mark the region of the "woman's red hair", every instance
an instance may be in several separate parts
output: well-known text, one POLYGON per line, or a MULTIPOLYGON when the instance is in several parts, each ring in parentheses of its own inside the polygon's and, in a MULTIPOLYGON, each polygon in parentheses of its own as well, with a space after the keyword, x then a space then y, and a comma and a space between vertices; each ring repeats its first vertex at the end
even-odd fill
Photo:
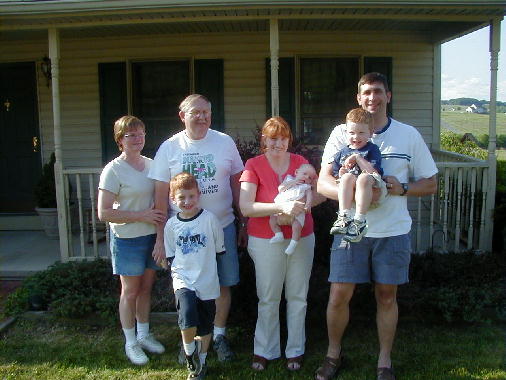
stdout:
POLYGON ((262 128, 261 133, 261 139, 260 144, 262 151, 265 151, 265 141, 264 141, 266 137, 273 138, 281 137, 288 138, 289 142, 288 146, 290 147, 292 143, 293 139, 290 127, 286 120, 279 116, 275 116, 267 120, 262 128))

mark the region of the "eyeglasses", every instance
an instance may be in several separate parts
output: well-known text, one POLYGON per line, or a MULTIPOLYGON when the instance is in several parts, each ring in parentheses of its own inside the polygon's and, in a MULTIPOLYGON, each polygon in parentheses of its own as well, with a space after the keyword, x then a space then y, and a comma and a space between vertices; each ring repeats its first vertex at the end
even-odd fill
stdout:
POLYGON ((205 118, 206 118, 210 117, 211 113, 211 111, 203 110, 191 110, 193 111, 188 111, 187 114, 194 118, 197 118, 201 116, 205 118))
POLYGON ((141 138, 145 137, 146 133, 128 133, 130 134, 125 134, 124 137, 128 139, 132 139, 141 138))

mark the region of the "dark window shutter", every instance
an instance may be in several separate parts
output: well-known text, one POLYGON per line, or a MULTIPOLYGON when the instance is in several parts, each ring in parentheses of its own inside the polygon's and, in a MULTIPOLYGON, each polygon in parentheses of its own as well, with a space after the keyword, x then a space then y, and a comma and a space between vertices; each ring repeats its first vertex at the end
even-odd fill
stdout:
MULTIPOLYGON (((287 57, 285 58, 279 58, 279 68, 278 75, 280 116, 282 116, 289 124, 293 132, 295 128, 296 117, 295 112, 295 60, 291 57, 287 57)), ((266 118, 270 118, 272 114, 271 97, 271 79, 270 58, 266 58, 266 118)))
POLYGON ((127 101, 126 66, 125 62, 116 62, 112 63, 98 63, 99 81, 100 105, 100 120, 102 144, 102 159, 104 164, 108 162, 119 154, 119 152, 113 136, 113 123, 120 117, 127 114, 128 110, 127 101))
MULTIPOLYGON (((392 82, 392 57, 364 57, 364 73, 374 72, 378 72, 387 76, 390 91, 393 91, 392 82)), ((387 107, 387 113, 392 116, 392 100, 387 107)))
POLYGON ((205 96, 210 100, 212 107, 212 128, 219 131, 225 131, 224 100, 224 63, 222 59, 200 59, 194 61, 195 79, 195 92, 205 96))

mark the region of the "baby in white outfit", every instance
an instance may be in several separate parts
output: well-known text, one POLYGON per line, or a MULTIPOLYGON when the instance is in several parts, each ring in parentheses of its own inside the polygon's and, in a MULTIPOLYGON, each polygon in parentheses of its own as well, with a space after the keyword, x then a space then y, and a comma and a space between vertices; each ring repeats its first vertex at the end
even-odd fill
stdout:
MULTIPOLYGON (((311 209, 312 197, 311 185, 317 176, 314 167, 309 164, 302 164, 295 172, 295 177, 287 175, 278 188, 279 193, 274 199, 274 203, 283 203, 297 200, 305 203, 306 213, 311 209)), ((291 223, 292 229, 292 235, 291 240, 285 252, 288 256, 293 253, 300 239, 301 231, 304 225, 305 217, 305 213, 301 213, 295 217, 291 223)), ((279 243, 284 241, 284 237, 278 220, 281 214, 270 215, 269 224, 274 233, 274 237, 270 239, 270 243, 279 243)))

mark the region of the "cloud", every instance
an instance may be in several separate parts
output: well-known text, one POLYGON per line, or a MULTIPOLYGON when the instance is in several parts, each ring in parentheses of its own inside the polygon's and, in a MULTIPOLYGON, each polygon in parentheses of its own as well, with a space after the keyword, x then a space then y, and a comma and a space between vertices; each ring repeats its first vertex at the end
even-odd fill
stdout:
MULTIPOLYGON (((446 100, 463 97, 469 97, 481 100, 489 100, 490 94, 489 79, 485 80, 475 77, 459 78, 449 75, 443 73, 441 77, 441 99, 446 100)), ((502 101, 506 101, 506 81, 498 82, 497 100, 502 101)))

